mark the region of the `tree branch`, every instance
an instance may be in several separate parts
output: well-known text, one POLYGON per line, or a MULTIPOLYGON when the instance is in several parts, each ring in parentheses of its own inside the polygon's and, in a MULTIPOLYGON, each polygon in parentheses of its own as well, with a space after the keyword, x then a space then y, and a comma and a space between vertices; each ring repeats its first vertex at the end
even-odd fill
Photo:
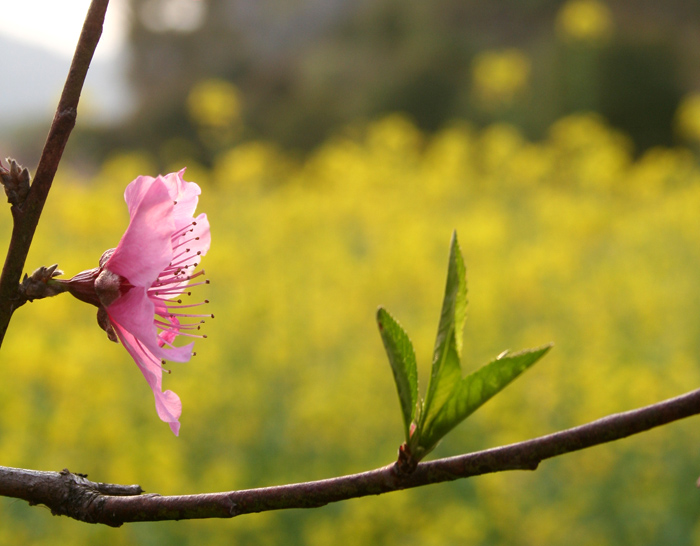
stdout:
POLYGON ((0 467, 0 495, 27 500, 31 505, 40 504, 48 506, 54 515, 65 515, 84 522, 105 524, 116 527, 128 522, 215 518, 230 518, 244 514, 291 508, 312 508, 352 498, 374 495, 485 474, 511 470, 535 470, 543 460, 620 439, 700 413, 700 389, 681 396, 635 410, 611 415, 584 425, 526 441, 464 455, 420 463, 412 474, 402 474, 394 464, 367 472, 318 481, 255 489, 207 494, 164 496, 143 493, 139 485, 125 486, 90 482, 84 475, 67 472, 46 472, 0 467))
POLYGON ((65 147, 76 120, 78 103, 87 72, 102 32, 102 28, 109 0, 93 0, 88 11, 64 87, 29 193, 24 201, 12 204, 13 229, 8 251, 0 279, 0 346, 13 313, 23 302, 18 297, 18 290, 20 279, 35 231, 65 147))

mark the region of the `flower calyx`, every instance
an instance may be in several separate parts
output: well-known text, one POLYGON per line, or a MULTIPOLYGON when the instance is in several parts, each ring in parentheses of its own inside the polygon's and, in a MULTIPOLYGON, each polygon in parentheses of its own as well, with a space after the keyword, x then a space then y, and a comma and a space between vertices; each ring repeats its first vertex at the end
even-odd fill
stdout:
POLYGON ((105 268, 102 268, 95 280, 94 288, 98 298, 103 307, 108 307, 118 299, 122 294, 122 288, 126 282, 124 278, 117 274, 105 268))
POLYGON ((97 321, 100 328, 106 332, 109 340, 113 342, 118 343, 118 337, 110 321, 108 313, 104 307, 99 307, 97 313, 97 321))

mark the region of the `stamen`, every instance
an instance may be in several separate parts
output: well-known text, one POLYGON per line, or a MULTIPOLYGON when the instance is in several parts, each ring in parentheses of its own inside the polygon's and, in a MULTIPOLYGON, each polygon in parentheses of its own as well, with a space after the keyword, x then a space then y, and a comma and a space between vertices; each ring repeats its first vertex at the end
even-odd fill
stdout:
POLYGON ((173 332, 177 335, 180 335, 180 331, 189 330, 198 330, 201 323, 189 324, 176 324, 158 320, 154 319, 154 323, 161 331, 168 332, 173 332))
MULTIPOLYGON (((200 332, 205 319, 214 318, 214 314, 191 314, 186 312, 191 308, 210 303, 207 298, 193 303, 184 303, 184 298, 192 296, 192 288, 210 283, 209 279, 197 277, 205 275, 205 270, 198 270, 203 252, 201 248, 201 231, 196 227, 198 222, 192 221, 174 232, 171 236, 173 254, 170 261, 147 291, 148 297, 156 306, 153 322, 158 332, 158 345, 166 350, 183 348, 175 345, 175 341, 179 336, 207 339, 207 335, 200 332), (195 278, 198 282, 192 282, 195 278)), ((166 365, 163 359, 161 367, 166 365)), ((171 371, 163 368, 167 374, 171 371)), ((197 356, 193 351, 192 356, 197 356)), ((146 353, 150 352, 143 348, 146 353)))
MULTIPOLYGON (((162 289, 155 290, 151 292, 152 289, 149 289, 149 295, 152 295, 158 297, 164 294, 173 293, 177 295, 183 294, 184 283, 179 286, 175 286, 170 288, 162 289)), ((186 284, 188 288, 205 284, 210 284, 206 282, 199 282, 201 283, 186 284)), ((189 290, 186 294, 188 296, 192 295, 189 290)), ((166 298, 166 301, 170 301, 170 298, 166 298)), ((179 285, 182 281, 177 281, 179 285)), ((188 279, 184 279, 185 281, 188 279)))
POLYGON ((201 317, 214 318, 209 314, 194 314, 174 313, 169 313, 170 318, 171 317, 186 317, 197 318, 201 317))
MULTIPOLYGON (((190 243, 188 242, 199 240, 199 236, 197 236, 189 239, 185 241, 177 241, 175 248, 178 248, 185 244, 190 243)), ((190 233, 194 230, 189 230, 190 233)), ((180 235, 184 237, 185 234, 180 235)))
POLYGON ((183 263, 185 263, 191 258, 195 256, 186 254, 191 251, 189 250, 191 249, 186 249, 186 251, 175 256, 174 256, 173 260, 169 265, 169 267, 175 268, 176 267, 181 267, 183 263), (183 257, 184 256, 185 256, 185 258, 177 262, 175 260, 183 257))
MULTIPOLYGON (((206 336, 198 334, 190 333, 186 331, 178 331, 176 336, 181 336, 190 338, 201 339, 205 338, 206 336)), ((174 345, 161 338, 160 339, 164 344, 170 348, 176 348, 174 345)), ((189 327, 178 330, 195 330, 194 325, 187 325, 189 327)), ((170 329, 163 329, 163 331, 173 331, 170 329)))
POLYGON ((172 236, 172 238, 174 238, 180 236, 185 233, 192 230, 191 226, 195 225, 194 221, 193 223, 187 225, 182 227, 180 230, 174 232, 172 236))
MULTIPOLYGON (((169 309, 181 309, 199 306, 199 305, 203 305, 209 303, 208 299, 203 301, 196 303, 191 304, 179 305, 167 305, 168 310, 169 309)), ((177 300, 177 303, 181 303, 183 301, 181 300, 177 300)))

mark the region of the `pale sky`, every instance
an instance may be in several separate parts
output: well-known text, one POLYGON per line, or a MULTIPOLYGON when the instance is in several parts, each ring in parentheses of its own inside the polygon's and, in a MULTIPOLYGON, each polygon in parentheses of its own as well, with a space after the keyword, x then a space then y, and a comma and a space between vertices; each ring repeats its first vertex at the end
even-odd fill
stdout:
MULTIPOLYGON (((23 41, 43 46, 65 57, 71 58, 91 0, 0 0, 1 33, 23 41)), ((104 30, 96 52, 98 58, 105 59, 114 56, 124 44, 126 28, 126 2, 122 0, 111 0, 107 12, 104 30)))

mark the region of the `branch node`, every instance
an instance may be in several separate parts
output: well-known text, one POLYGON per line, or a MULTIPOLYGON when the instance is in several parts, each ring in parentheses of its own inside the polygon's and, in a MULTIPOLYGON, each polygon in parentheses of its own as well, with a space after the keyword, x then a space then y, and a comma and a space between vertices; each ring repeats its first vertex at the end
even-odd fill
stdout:
POLYGON ((230 503, 229 513, 231 517, 235 517, 241 514, 241 510, 239 508, 238 503, 237 503, 233 500, 231 496, 227 496, 230 503))
POLYGON ((77 108, 73 107, 67 107, 57 112, 56 119, 61 121, 61 123, 65 123, 67 127, 73 128, 77 119, 77 108))
POLYGON ((398 453, 398 458, 394 466, 395 471, 399 477, 405 477, 413 473, 416 469, 419 461, 414 457, 408 445, 404 442, 399 448, 398 453))

